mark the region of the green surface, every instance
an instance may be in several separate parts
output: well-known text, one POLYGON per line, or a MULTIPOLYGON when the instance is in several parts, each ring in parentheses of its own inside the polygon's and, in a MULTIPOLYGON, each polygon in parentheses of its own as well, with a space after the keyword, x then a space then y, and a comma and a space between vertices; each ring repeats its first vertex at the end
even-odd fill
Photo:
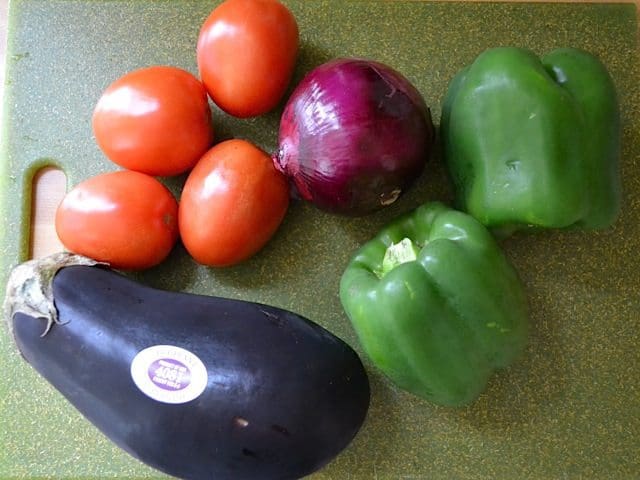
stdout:
MULTIPOLYGON (((365 425, 349 448, 314 478, 323 479, 538 479, 573 478, 626 480, 640 477, 640 280, 637 258, 640 247, 640 107, 637 32, 634 4, 476 4, 331 0, 288 2, 301 24, 302 48, 296 79, 312 66, 335 56, 359 55, 376 58, 400 70, 419 87, 439 124, 440 103, 450 77, 485 48, 507 44, 528 47, 540 55, 560 45, 582 47, 600 56, 610 69, 621 95, 623 136, 622 168, 624 193, 622 214, 614 227, 602 232, 548 232, 513 237, 502 243, 528 289, 531 312, 531 339, 523 360, 492 380, 486 393, 472 406, 457 410, 437 407, 397 390, 370 367, 373 402, 365 425)), ((90 175, 114 168, 97 149, 90 128, 91 111, 103 88, 125 71, 151 64, 173 64, 195 72, 195 43, 200 25, 213 5, 207 1, 70 1, 11 0, 8 63, 0 177, 1 232, 0 284, 4 285, 8 268, 27 255, 31 175, 48 162, 63 166, 72 185, 90 175)), ((438 158, 434 160, 409 194, 387 210, 362 219, 348 219, 324 214, 307 205, 293 204, 278 235, 257 257, 237 267, 219 271, 196 266, 179 246, 165 264, 139 277, 154 286, 256 300, 297 311, 317 321, 359 349, 354 333, 338 304, 338 279, 352 252, 396 215, 430 199, 450 200, 450 190, 438 158)), ((110 444, 13 352, 6 333, 0 334, 0 478, 20 477, 79 478, 105 477, 138 478, 159 476, 110 444)), ((233 136, 248 138, 270 150, 275 146, 278 112, 253 121, 235 121, 215 111, 218 138, 233 136)), ((179 179, 168 184, 177 191, 179 179)))

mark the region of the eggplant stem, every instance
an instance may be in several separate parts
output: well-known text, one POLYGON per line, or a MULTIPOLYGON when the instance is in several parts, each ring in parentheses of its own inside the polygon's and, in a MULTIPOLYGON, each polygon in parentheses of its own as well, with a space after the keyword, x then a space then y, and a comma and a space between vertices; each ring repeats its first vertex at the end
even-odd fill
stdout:
POLYGON ((13 319, 16 313, 22 313, 32 317, 46 319, 46 325, 41 337, 45 336, 51 329, 54 324, 59 324, 58 314, 53 297, 52 283, 56 273, 61 269, 68 266, 77 265, 95 266, 102 263, 83 256, 66 252, 59 252, 40 259, 30 260, 17 265, 11 272, 7 284, 3 308, 4 313, 11 335, 15 339, 13 328, 13 319))

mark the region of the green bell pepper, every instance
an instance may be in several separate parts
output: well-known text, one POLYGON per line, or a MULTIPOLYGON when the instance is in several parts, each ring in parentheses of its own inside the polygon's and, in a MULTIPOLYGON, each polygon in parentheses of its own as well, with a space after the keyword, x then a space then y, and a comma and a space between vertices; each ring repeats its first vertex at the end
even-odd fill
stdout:
POLYGON ((375 365, 402 389, 441 405, 458 406, 470 403, 481 394, 494 370, 509 366, 523 351, 527 338, 527 304, 523 286, 516 272, 488 230, 471 216, 436 202, 425 204, 393 221, 356 252, 342 275, 340 285, 340 299, 366 353, 375 365))
POLYGON ((486 50, 452 79, 444 99, 441 120, 441 135, 445 160, 455 187, 457 207, 470 213, 487 226, 514 230, 532 226, 540 228, 560 228, 567 227, 604 228, 612 224, 619 210, 621 193, 619 171, 621 125, 615 86, 605 66, 594 56, 581 50, 566 48, 555 50, 540 59, 530 51, 522 48, 504 47, 486 50))

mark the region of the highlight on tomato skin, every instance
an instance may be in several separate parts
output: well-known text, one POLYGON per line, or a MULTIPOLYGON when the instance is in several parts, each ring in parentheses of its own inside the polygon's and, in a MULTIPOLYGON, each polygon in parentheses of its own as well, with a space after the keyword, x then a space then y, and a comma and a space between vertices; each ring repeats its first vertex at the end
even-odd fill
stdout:
POLYGON ((299 29, 295 18, 290 10, 278 0, 226 0, 214 9, 201 27, 197 44, 197 62, 200 75, 210 97, 217 106, 230 115, 241 118, 254 117, 268 112, 275 108, 283 98, 293 74, 299 48, 299 29))
POLYGON ((284 219, 289 203, 289 185, 284 175, 277 170, 268 154, 247 140, 235 139, 221 142, 210 149, 196 165, 190 173, 183 188, 179 208, 179 229, 183 245, 196 262, 213 267, 223 267, 233 265, 248 259, 262 249, 273 236, 284 219))
POLYGON ((100 262, 108 263, 113 268, 127 270, 143 270, 159 264, 168 256, 178 239, 178 204, 172 193, 158 180, 146 174, 128 170, 124 170, 96 175, 81 182, 66 194, 56 211, 55 226, 58 237, 65 248, 72 252, 86 256, 100 262))
POLYGON ((121 167, 155 176, 174 176, 188 171, 211 145, 214 139, 211 112, 206 91, 203 84, 191 72, 172 66, 151 66, 126 73, 108 86, 99 99, 93 112, 92 125, 97 143, 108 158, 121 167))

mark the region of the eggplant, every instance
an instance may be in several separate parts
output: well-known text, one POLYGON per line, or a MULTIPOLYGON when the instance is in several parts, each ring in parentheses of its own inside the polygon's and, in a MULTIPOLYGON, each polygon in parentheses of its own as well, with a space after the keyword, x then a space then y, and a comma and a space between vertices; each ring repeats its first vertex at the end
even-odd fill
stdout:
POLYGON ((369 408, 370 390, 367 374, 358 355, 349 345, 310 320, 288 311, 259 303, 154 289, 78 255, 59 253, 41 260, 26 262, 15 268, 8 283, 5 309, 15 344, 25 360, 71 402, 92 423, 121 448, 148 465, 167 474, 186 479, 294 479, 307 475, 326 465, 348 445, 361 428, 369 408))

